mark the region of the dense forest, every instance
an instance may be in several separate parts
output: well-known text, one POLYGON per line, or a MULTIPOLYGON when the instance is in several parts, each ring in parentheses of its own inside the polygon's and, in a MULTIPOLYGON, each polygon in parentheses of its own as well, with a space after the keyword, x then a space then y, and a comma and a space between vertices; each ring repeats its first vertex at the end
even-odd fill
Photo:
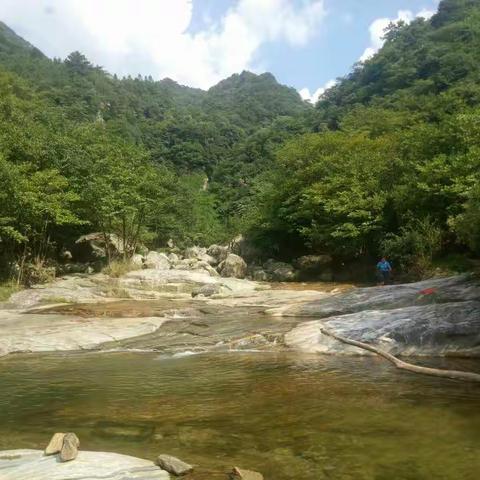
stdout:
POLYGON ((55 258, 85 232, 99 231, 119 234, 131 253, 139 244, 160 247, 171 237, 177 245, 223 243, 242 232, 267 255, 285 259, 305 253, 328 253, 341 262, 366 259, 388 252, 398 267, 421 276, 427 272, 433 259, 451 254, 479 255, 480 249, 480 3, 476 0, 443 0, 431 20, 418 19, 410 24, 392 24, 385 33, 385 45, 373 58, 357 65, 313 106, 303 101, 295 90, 278 84, 271 74, 238 73, 206 91, 184 87, 169 79, 159 81, 142 77, 117 79, 76 51, 64 59, 50 59, 0 22, 0 260, 5 277, 18 262, 44 262, 55 258))

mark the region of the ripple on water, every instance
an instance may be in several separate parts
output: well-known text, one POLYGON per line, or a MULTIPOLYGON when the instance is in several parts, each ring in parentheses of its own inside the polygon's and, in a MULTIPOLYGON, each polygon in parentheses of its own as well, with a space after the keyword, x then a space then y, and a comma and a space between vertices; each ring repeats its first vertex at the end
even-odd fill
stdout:
MULTIPOLYGON (((221 471, 234 464, 262 471, 266 477, 277 480, 298 479, 412 479, 476 480, 480 467, 480 389, 474 385, 404 373, 375 357, 343 357, 251 352, 170 356, 130 352, 105 354, 27 355, 7 357, 0 364, 0 448, 42 448, 53 431, 73 430, 79 435, 84 449, 113 451, 152 459, 161 452, 176 455, 209 470, 221 471)), ((452 367, 479 371, 478 361, 458 361, 452 367)), ((424 360, 445 367, 452 361, 424 360)), ((207 472, 197 478, 211 478, 207 472)))

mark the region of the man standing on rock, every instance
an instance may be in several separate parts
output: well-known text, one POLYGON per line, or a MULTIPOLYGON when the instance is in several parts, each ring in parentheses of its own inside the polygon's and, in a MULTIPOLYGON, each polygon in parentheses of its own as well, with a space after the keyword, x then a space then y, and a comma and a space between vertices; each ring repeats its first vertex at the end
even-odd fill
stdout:
POLYGON ((381 285, 385 285, 389 283, 392 270, 392 268, 390 264, 385 257, 381 257, 383 258, 378 262, 376 267, 379 279, 381 285))

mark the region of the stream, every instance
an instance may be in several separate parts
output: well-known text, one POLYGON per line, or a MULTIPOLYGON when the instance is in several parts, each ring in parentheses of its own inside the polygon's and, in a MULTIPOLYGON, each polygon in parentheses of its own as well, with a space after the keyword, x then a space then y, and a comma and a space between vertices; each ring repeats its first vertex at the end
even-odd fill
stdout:
MULTIPOLYGON (((401 372, 377 357, 317 355, 288 352, 209 352, 195 355, 152 353, 64 353, 11 355, 0 360, 0 449, 25 448, 43 449, 55 431, 73 431, 79 436, 83 450, 113 451, 153 460, 159 453, 169 453, 199 466, 192 478, 203 480, 221 478, 234 465, 262 472, 267 480, 375 480, 440 480, 476 480, 480 473, 480 389, 477 385, 401 372)), ((424 359, 421 363, 444 368, 454 368, 480 372, 479 359, 424 359)))

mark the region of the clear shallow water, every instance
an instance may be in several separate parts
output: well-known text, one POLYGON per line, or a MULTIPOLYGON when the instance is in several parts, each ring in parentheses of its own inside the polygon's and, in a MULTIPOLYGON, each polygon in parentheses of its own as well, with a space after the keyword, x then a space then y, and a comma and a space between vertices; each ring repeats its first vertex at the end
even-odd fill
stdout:
MULTIPOLYGON (((169 453, 201 466, 192 478, 199 479, 225 478, 223 471, 234 465, 261 471, 268 480, 306 479, 397 480, 477 480, 480 476, 480 386, 399 372, 377 358, 304 356, 280 353, 247 353, 209 354, 172 358, 151 354, 113 354, 24 355, 4 358, 0 362, 0 449, 23 448, 43 448, 54 431, 76 431, 83 449, 112 451, 153 459, 160 453, 169 453)), ((454 367, 480 371, 478 360, 453 363, 454 367)), ((446 366, 446 362, 430 361, 435 365, 446 366)))

